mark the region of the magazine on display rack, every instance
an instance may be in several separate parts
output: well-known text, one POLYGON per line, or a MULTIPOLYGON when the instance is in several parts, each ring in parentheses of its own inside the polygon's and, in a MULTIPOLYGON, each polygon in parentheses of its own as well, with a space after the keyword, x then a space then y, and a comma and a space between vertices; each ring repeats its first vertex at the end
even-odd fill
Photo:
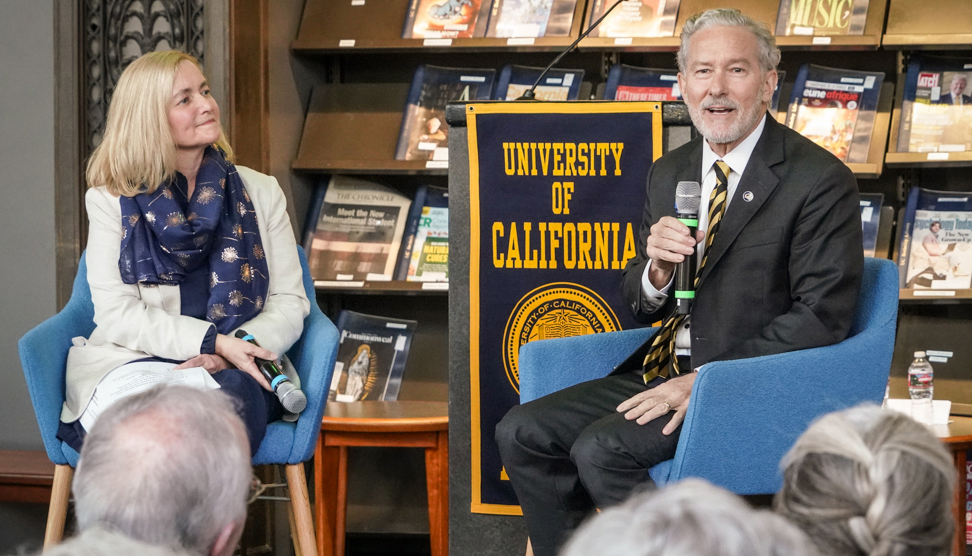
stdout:
POLYGON ((328 396, 329 401, 345 402, 364 401, 393 401, 397 399, 413 335, 417 326, 417 321, 369 315, 342 309, 336 323, 340 337, 337 356, 328 396))
POLYGON ((972 58, 962 59, 915 55, 908 66, 902 104, 897 148, 897 152, 959 152, 972 151, 972 88, 969 83, 972 76, 972 58))
POLYGON ((558 36, 569 36, 577 0, 494 0, 486 36, 493 38, 532 38, 558 36))
MULTIPOLYGON (((589 36, 610 38, 625 37, 673 37, 680 0, 626 0, 609 14, 589 36)), ((613 6, 615 0, 591 0, 588 11, 587 26, 591 25, 603 16, 605 12, 613 6)))
POLYGON ((949 290, 972 288, 972 192, 937 191, 923 188, 912 187, 906 205, 898 257, 901 285, 903 289, 942 289, 949 290))
MULTIPOLYGON (((557 69, 550 69, 535 90, 536 100, 555 100, 560 101, 577 100, 585 70, 557 69)), ((524 94, 536 81, 541 75, 543 68, 538 68, 508 64, 502 68, 498 78, 494 100, 515 100, 524 94)))
POLYGON ((865 27, 869 0, 780 0, 776 32, 777 36, 803 35, 808 36, 837 35, 862 35, 865 27))
POLYGON ((468 38, 485 36, 490 4, 489 0, 411 0, 403 29, 402 38, 432 39, 445 38, 468 38))

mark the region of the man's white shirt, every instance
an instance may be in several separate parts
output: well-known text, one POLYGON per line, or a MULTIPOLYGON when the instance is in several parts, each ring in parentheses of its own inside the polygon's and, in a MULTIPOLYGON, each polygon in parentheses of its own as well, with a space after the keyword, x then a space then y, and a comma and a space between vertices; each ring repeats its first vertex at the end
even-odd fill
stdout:
MULTIPOLYGON (((736 189, 756 145, 764 130, 767 116, 764 115, 757 127, 737 146, 721 158, 712 149, 707 140, 703 140, 701 198, 701 204, 699 209, 698 230, 708 231, 708 217, 709 199, 716 186, 715 162, 722 159, 729 167, 726 207, 727 212, 734 197, 736 189)), ((660 291, 649 282, 650 259, 642 277, 642 293, 648 306, 654 309, 660 308, 666 301, 675 276, 660 291)), ((691 339, 689 332, 689 318, 676 333, 676 355, 690 355, 691 339)), ((701 262, 705 244, 704 240, 696 246, 697 263, 701 262)))

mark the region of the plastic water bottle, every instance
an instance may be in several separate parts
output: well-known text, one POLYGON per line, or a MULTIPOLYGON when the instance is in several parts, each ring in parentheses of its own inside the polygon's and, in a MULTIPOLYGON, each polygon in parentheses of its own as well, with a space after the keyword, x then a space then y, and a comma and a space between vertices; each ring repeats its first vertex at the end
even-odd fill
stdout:
POLYGON ((934 387, 933 382, 933 368, 927 360, 925 351, 916 351, 914 355, 915 359, 908 368, 909 386, 909 392, 912 403, 912 415, 915 420, 924 424, 932 425, 933 415, 932 405, 934 387))

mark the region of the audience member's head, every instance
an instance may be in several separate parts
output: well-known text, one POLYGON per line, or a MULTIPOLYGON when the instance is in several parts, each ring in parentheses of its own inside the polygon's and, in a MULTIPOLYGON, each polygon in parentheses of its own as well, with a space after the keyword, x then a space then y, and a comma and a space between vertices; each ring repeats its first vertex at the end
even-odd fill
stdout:
POLYGON ((838 556, 948 556, 955 524, 951 512, 956 476, 951 459, 940 441, 926 428, 905 415, 871 406, 862 406, 824 416, 810 426, 783 459, 784 484, 774 500, 777 511, 805 530, 823 553, 838 556))
POLYGON ((234 411, 232 399, 217 390, 204 391, 185 387, 160 387, 120 400, 102 414, 85 439, 73 485, 79 529, 83 531, 93 527, 104 527, 156 546, 180 546, 195 554, 216 555, 231 554, 242 530, 252 474, 247 436, 242 422, 234 411))
POLYGON ((193 555, 178 547, 167 547, 155 546, 131 539, 124 535, 99 528, 91 528, 70 539, 44 552, 42 556, 189 556, 193 555))
POLYGON ((594 554, 601 556, 817 556, 812 544, 800 530, 782 518, 766 510, 754 510, 734 494, 699 479, 689 479, 657 491, 637 494, 623 504, 604 510, 585 523, 565 547, 562 556, 588 556, 594 554))

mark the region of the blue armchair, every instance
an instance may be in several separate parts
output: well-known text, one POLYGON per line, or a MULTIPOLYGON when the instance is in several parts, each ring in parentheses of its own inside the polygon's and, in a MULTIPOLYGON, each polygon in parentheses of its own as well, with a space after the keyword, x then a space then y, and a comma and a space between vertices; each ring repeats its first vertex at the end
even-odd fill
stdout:
MULTIPOLYGON (((648 471, 659 486, 688 477, 700 477, 739 494, 774 494, 782 484, 778 463, 809 423, 820 415, 866 402, 881 403, 889 374, 895 334, 898 293, 898 272, 892 261, 867 258, 865 264, 861 292, 848 339, 831 346, 741 360, 711 362, 699 368, 674 459, 660 463, 648 471)), ((532 342, 521 347, 519 360, 521 404, 574 384, 601 377, 655 332, 651 328, 532 342)))
MULTIPOLYGON (((297 246, 303 274, 303 283, 311 304, 311 311, 304 321, 304 330, 300 339, 287 353, 301 378, 301 387, 308 399, 307 406, 295 423, 276 422, 269 425, 264 439, 252 460, 254 465, 277 464, 285 465, 296 530, 295 542, 299 547, 298 553, 315 556, 317 552, 303 463, 312 457, 319 431, 338 346, 337 327, 320 311, 305 254, 301 248, 297 246)), ((67 355, 73 337, 90 335, 95 326, 93 320, 94 312, 86 272, 86 260, 82 255, 70 300, 61 312, 35 327, 20 339, 18 346, 29 392, 47 454, 56 467, 44 546, 56 545, 62 537, 74 467, 78 460, 78 453, 55 437, 65 393, 64 372, 67 355)))

